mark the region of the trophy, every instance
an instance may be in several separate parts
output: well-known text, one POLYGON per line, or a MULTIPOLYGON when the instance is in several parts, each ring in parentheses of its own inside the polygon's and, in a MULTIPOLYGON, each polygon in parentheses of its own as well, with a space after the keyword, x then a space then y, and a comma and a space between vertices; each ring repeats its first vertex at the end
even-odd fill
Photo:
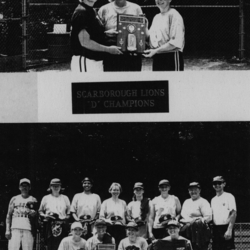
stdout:
POLYGON ((144 16, 138 16, 123 14, 118 14, 117 19, 117 29, 118 33, 117 38, 117 46, 121 47, 122 52, 130 52, 143 53, 145 49, 146 29, 146 20, 144 16))

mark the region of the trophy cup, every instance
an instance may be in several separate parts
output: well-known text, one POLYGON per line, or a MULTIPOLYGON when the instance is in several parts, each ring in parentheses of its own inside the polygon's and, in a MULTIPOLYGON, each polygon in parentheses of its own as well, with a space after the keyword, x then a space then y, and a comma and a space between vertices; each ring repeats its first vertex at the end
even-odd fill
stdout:
POLYGON ((117 29, 118 33, 117 38, 117 46, 121 47, 122 52, 130 52, 143 53, 145 49, 146 31, 145 33, 146 27, 146 20, 144 16, 136 16, 124 14, 118 14, 117 19, 117 29))

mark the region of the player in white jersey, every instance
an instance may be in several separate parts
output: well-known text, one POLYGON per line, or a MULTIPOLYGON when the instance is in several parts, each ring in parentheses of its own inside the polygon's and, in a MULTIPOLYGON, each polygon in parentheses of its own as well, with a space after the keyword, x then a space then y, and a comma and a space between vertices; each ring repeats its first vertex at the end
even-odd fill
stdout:
MULTIPOLYGON (((70 211, 75 221, 83 221, 84 218, 88 218, 92 221, 98 219, 101 207, 101 201, 100 196, 96 194, 91 192, 91 191, 93 184, 93 180, 87 177, 82 180, 83 192, 81 193, 77 193, 73 198, 70 211)), ((84 231, 82 237, 87 240, 88 238, 92 237, 92 231, 94 226, 92 223, 92 227, 89 223, 83 223, 84 231)))
POLYGON ((21 193, 20 195, 14 196, 11 200, 9 204, 8 211, 6 219, 6 230, 5 237, 9 240, 8 249, 11 250, 19 250, 21 245, 23 250, 33 250, 34 236, 32 233, 32 222, 38 213, 34 210, 35 204, 38 201, 34 197, 29 195, 29 192, 31 188, 31 184, 30 179, 24 178, 19 181, 19 189, 21 193))
POLYGON ((180 215, 181 209, 181 205, 179 200, 178 197, 169 194, 169 191, 171 187, 170 184, 168 180, 161 180, 159 183, 159 190, 161 193, 159 196, 155 197, 152 201, 152 208, 150 212, 149 221, 150 226, 149 227, 149 236, 151 239, 161 239, 167 235, 166 232, 165 228, 161 223, 160 219, 167 216, 169 218, 178 220, 180 215))
POLYGON ((216 195, 211 201, 211 205, 213 216, 213 250, 230 250, 235 249, 234 240, 234 226, 236 218, 237 212, 235 199, 233 195, 229 193, 224 191, 226 184, 225 179, 221 176, 217 176, 213 178, 213 187, 216 191, 216 195))
POLYGON ((86 244, 86 240, 82 239, 81 236, 83 232, 83 228, 80 222, 73 222, 71 226, 71 231, 70 236, 63 238, 59 246, 58 250, 87 250, 86 244))
POLYGON ((200 196, 201 188, 199 182, 191 182, 188 187, 189 194, 191 198, 186 200, 183 204, 181 214, 181 221, 184 225, 181 229, 181 235, 189 239, 191 242, 194 250, 206 250, 210 241, 211 236, 210 229, 208 224, 212 219, 212 213, 210 205, 208 201, 200 196), (196 232, 195 234, 189 233, 191 232, 196 232))
POLYGON ((183 19, 179 12, 175 9, 171 8, 170 4, 171 0, 155 0, 156 5, 160 9, 160 13, 155 16, 149 31, 147 29, 147 36, 149 36, 150 45, 150 49, 145 51, 144 57, 153 57, 153 71, 184 71, 183 51, 185 43, 184 34, 185 36, 185 31, 183 19))

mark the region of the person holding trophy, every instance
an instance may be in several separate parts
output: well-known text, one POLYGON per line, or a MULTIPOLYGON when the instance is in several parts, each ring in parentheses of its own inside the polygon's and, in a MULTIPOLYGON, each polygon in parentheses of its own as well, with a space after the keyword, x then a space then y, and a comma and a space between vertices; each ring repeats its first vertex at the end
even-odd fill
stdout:
POLYGON ((71 21, 71 32, 70 41, 72 54, 71 65, 71 71, 76 72, 92 73, 103 72, 103 58, 106 53, 114 54, 118 55, 122 53, 117 46, 104 46, 105 37, 104 32, 104 27, 93 7, 96 0, 79 0, 79 4, 76 8, 72 16, 71 21))
MULTIPOLYGON (((139 16, 143 14, 142 10, 140 6, 134 3, 124 0, 115 0, 103 6, 99 9, 98 14, 105 26, 106 40, 106 45, 117 45, 117 37, 118 33, 117 28, 117 16, 122 14, 129 15, 139 16)), ((128 42, 128 46, 130 50, 126 51, 119 55, 117 54, 106 54, 103 62, 104 66, 104 70, 109 72, 114 71, 141 71, 142 64, 142 60, 141 56, 134 50, 135 36, 131 36, 128 42)))
POLYGON ((179 12, 170 6, 171 0, 155 0, 156 5, 160 9, 160 13, 155 16, 153 20, 152 24, 149 30, 146 30, 150 45, 150 49, 144 51, 144 56, 149 58, 153 57, 153 63, 152 67, 153 71, 183 71, 184 69, 183 51, 185 42, 184 35, 185 37, 185 31, 183 19, 179 12))

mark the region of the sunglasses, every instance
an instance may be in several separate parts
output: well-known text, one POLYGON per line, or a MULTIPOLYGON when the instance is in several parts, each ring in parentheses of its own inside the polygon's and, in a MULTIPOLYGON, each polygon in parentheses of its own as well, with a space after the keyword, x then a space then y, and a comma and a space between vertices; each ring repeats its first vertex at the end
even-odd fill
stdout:
POLYGON ((216 182, 213 182, 213 185, 220 185, 224 183, 222 182, 218 182, 220 181, 216 182))

